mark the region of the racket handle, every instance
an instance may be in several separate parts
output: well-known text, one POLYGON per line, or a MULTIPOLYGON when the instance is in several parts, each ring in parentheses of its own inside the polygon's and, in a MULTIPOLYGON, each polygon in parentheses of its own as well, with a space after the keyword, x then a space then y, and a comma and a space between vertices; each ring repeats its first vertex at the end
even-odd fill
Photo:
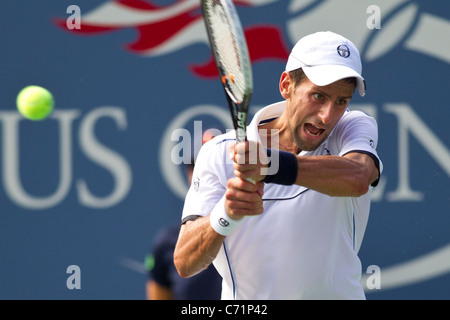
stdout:
POLYGON ((251 178, 246 178, 248 179, 244 179, 254 184, 256 184, 256 181, 255 180, 251 178))

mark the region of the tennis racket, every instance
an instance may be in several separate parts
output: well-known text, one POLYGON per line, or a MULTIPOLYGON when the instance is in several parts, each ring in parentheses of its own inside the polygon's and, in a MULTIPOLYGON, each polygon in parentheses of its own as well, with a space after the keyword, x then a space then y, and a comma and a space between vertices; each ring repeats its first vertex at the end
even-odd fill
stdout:
POLYGON ((237 144, 246 140, 246 131, 249 106, 253 89, 253 83, 251 65, 249 57, 247 45, 241 23, 232 0, 201 0, 202 10, 210 45, 213 53, 230 111, 236 135, 237 144))

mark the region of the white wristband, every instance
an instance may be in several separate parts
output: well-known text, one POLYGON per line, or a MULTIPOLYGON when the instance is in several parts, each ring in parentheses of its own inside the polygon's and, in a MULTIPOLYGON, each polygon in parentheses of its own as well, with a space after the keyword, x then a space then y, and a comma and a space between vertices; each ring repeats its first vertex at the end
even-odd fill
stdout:
POLYGON ((235 227, 239 225, 242 220, 234 220, 229 217, 225 209, 225 196, 223 196, 221 200, 215 206, 210 215, 210 223, 213 229, 219 234, 224 236, 228 236, 233 231, 235 227))

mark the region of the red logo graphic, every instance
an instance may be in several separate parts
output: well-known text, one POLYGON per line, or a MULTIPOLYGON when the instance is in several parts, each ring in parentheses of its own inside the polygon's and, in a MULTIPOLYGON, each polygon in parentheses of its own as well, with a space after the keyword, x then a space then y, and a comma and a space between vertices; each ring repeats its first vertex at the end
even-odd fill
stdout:
MULTIPOLYGON (((126 50, 142 56, 155 57, 177 51, 196 43, 204 43, 208 45, 207 36, 203 24, 199 0, 179 0, 168 6, 159 6, 150 1, 138 0, 116 0, 109 1, 81 17, 81 29, 68 30, 66 26, 66 20, 59 18, 54 20, 55 24, 69 32, 81 35, 93 36, 128 28, 135 28, 138 35, 135 41, 126 45, 126 50)), ((281 29, 277 25, 267 24, 259 24, 244 27, 245 34, 252 63, 267 60, 279 60, 286 61, 289 55, 281 29)), ((210 59, 202 64, 192 64, 188 67, 194 75, 203 78, 213 78, 219 76, 211 53, 210 59)), ((239 6, 253 6, 256 0, 238 0, 234 3, 239 6)))

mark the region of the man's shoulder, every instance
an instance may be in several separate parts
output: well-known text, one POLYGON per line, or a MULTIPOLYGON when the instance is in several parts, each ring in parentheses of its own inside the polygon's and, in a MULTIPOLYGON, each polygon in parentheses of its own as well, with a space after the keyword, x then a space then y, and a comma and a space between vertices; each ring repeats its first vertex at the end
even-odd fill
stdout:
POLYGON ((203 144, 198 155, 196 159, 196 166, 203 167, 210 167, 216 165, 222 165, 227 163, 228 155, 228 146, 235 143, 236 139, 235 135, 233 130, 216 136, 210 140, 203 144))
POLYGON ((209 146, 210 148, 216 146, 225 145, 230 142, 234 143, 236 140, 235 130, 230 130, 225 133, 215 136, 215 137, 206 143, 210 145, 209 146))
POLYGON ((346 129, 349 129, 359 123, 359 124, 363 124, 377 127, 377 123, 376 121, 373 117, 366 113, 362 111, 358 110, 351 110, 347 109, 347 110, 343 115, 337 124, 335 129, 338 131, 346 129))
POLYGON ((347 109, 343 116, 342 115, 342 119, 348 119, 346 120, 362 118, 363 119, 374 119, 372 116, 360 110, 353 110, 347 109))

